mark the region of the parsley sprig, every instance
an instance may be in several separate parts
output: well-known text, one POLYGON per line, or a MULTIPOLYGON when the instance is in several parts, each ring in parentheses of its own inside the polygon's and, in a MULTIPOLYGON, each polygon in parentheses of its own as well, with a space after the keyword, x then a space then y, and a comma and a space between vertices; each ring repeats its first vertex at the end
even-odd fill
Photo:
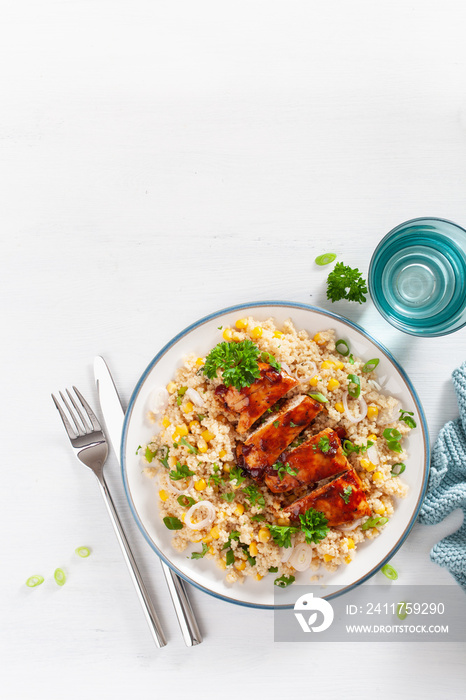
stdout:
POLYGON ((287 461, 284 465, 281 461, 277 461, 272 465, 272 469, 278 472, 279 480, 282 481, 286 473, 290 474, 292 476, 296 476, 298 472, 292 469, 289 463, 287 461))
POLYGON ((308 544, 315 543, 325 538, 329 531, 328 520, 324 514, 310 507, 304 514, 299 514, 300 527, 294 526, 280 526, 270 525, 269 528, 275 542, 280 546, 287 548, 291 546, 291 536, 301 530, 305 534, 305 539, 308 544))
POLYGON ((342 299, 362 303, 366 301, 364 294, 368 292, 366 281, 362 278, 362 274, 358 268, 352 268, 339 262, 329 274, 327 280, 327 298, 334 302, 342 299))
POLYGON ((177 461, 175 470, 170 470, 169 475, 170 480, 179 480, 187 478, 194 475, 196 472, 191 471, 186 464, 182 465, 177 461))
POLYGON ((258 347, 249 338, 239 342, 222 342, 215 346, 207 356, 202 372, 210 379, 216 378, 218 370, 222 370, 222 375, 225 386, 233 386, 238 389, 249 386, 260 377, 259 361, 268 362, 275 370, 280 371, 281 367, 277 360, 268 352, 260 352, 258 347))

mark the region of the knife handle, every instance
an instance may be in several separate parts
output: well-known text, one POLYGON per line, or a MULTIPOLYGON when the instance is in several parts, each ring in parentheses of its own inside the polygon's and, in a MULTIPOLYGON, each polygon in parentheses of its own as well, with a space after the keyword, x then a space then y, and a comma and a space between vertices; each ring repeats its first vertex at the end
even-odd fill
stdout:
POLYGON ((136 590, 154 641, 159 648, 164 647, 167 643, 156 612, 145 586, 125 534, 106 483, 102 475, 97 477, 99 482, 104 500, 125 560, 136 590))
POLYGON ((167 564, 161 560, 162 569, 165 576, 166 581, 181 630, 186 646, 194 646, 202 643, 202 637, 186 591, 185 584, 179 576, 177 576, 167 564))

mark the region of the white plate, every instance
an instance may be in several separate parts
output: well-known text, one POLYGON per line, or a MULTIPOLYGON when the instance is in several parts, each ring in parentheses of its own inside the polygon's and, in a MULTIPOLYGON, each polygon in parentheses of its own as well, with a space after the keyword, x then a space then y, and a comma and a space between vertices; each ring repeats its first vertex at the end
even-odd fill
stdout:
MULTIPOLYGON (((334 574, 321 569, 319 585, 331 584, 335 595, 341 594, 366 580, 380 569, 394 554, 406 538, 415 520, 426 489, 429 466, 429 445, 427 427, 423 410, 413 386, 401 367, 386 349, 355 324, 335 314, 308 305, 283 302, 265 302, 241 305, 222 310, 200 320, 181 332, 158 353, 146 369, 133 392, 125 418, 121 450, 122 473, 126 492, 132 512, 141 531, 155 552, 173 569, 186 580, 208 593, 228 601, 253 607, 274 608, 274 576, 270 575, 258 582, 248 576, 243 584, 228 585, 224 579, 224 572, 218 569, 211 559, 191 560, 189 550, 182 553, 176 552, 171 545, 172 532, 166 529, 159 516, 157 484, 142 473, 140 460, 136 453, 137 446, 148 442, 154 431, 146 419, 148 396, 154 389, 165 386, 173 377, 175 369, 182 365, 184 355, 192 353, 204 357, 221 339, 218 327, 233 326, 237 319, 246 313, 261 321, 273 316, 279 326, 290 317, 298 330, 305 329, 312 337, 317 331, 334 328, 337 337, 347 340, 353 354, 367 360, 379 357, 378 376, 383 379, 383 391, 399 399, 404 409, 414 411, 417 425, 406 441, 409 457, 403 479, 410 486, 407 498, 397 500, 394 513, 389 524, 377 538, 359 545, 356 556, 349 566, 341 566, 334 574)), ((297 583, 309 583, 309 571, 296 575, 297 583)), ((289 586, 291 600, 293 586, 289 586)))

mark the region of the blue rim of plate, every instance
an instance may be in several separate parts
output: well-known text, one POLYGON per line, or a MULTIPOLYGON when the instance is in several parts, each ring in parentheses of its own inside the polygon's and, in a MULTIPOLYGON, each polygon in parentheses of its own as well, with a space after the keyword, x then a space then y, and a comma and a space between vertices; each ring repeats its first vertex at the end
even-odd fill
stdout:
POLYGON ((274 306, 308 310, 339 321, 357 331, 376 345, 394 365, 404 380, 417 407, 422 426, 425 458, 424 463, 424 479, 417 503, 408 525, 396 544, 380 562, 362 577, 338 591, 325 597, 329 600, 349 592, 366 581, 378 572, 394 555, 406 540, 416 520, 426 492, 430 467, 430 450, 428 429, 424 411, 414 386, 403 369, 387 348, 376 340, 359 325, 335 313, 303 303, 278 301, 263 301, 236 305, 225 308, 210 314, 190 325, 180 332, 161 349, 146 368, 132 393, 124 419, 121 444, 120 461, 124 488, 131 512, 142 534, 155 553, 180 577, 200 590, 220 600, 246 607, 258 609, 291 609, 293 604, 279 605, 252 603, 238 600, 215 592, 201 585, 179 570, 161 551, 154 543, 140 519, 132 499, 126 475, 126 442, 128 426, 137 396, 146 378, 160 358, 183 337, 199 326, 227 313, 248 309, 274 306))

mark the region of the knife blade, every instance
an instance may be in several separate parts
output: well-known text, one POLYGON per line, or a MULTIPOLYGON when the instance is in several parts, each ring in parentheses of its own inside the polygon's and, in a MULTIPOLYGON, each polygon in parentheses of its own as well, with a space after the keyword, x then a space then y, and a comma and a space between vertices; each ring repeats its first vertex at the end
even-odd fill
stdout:
MULTIPOLYGON (((116 387, 109 369, 103 357, 97 355, 94 360, 94 373, 100 405, 104 418, 105 425, 107 429, 106 433, 109 438, 117 457, 120 463, 120 449, 124 419, 124 410, 116 387)), ((184 582, 160 559, 162 568, 186 646, 194 646, 202 642, 202 637, 188 597, 184 582)))

